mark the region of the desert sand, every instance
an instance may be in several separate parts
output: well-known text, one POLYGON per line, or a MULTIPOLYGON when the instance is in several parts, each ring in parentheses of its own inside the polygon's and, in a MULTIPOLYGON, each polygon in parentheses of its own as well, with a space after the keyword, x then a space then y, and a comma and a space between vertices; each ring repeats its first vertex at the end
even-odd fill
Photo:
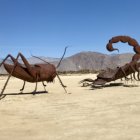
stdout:
MULTIPOLYGON (((67 85, 67 89, 69 94, 65 93, 64 90, 56 78, 54 83, 47 84, 46 90, 47 88, 48 93, 36 94, 35 96, 29 93, 34 90, 35 84, 33 83, 28 83, 26 84, 24 94, 15 95, 14 93, 18 93, 20 88, 22 87, 23 81, 16 78, 11 78, 7 87, 4 93, 8 95, 4 98, 0 100, 0 140, 140 140, 140 86, 129 87, 119 86, 113 86, 107 87, 100 89, 92 89, 89 87, 82 87, 77 83, 81 80, 85 78, 94 78, 97 76, 94 74, 86 74, 82 75, 73 75, 61 76, 63 83, 67 85)), ((6 80, 6 77, 0 77, 0 82, 1 90, 6 80)), ((43 87, 40 82, 38 86, 38 91, 42 91, 43 87)), ((135 84, 139 85, 138 81, 131 83, 126 84, 135 84)))

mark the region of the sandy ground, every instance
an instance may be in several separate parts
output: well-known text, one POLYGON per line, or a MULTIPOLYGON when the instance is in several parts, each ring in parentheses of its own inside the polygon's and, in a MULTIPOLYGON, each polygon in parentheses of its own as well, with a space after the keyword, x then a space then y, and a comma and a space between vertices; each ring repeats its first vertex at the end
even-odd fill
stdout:
MULTIPOLYGON (((128 87, 118 86, 108 87, 101 89, 93 89, 93 90, 89 87, 81 87, 78 83, 81 79, 95 77, 97 76, 92 74, 85 75, 77 75, 61 76, 63 82, 68 86, 67 90, 72 94, 66 94, 63 89, 56 78, 56 83, 48 84, 47 89, 49 93, 46 93, 35 95, 30 94, 31 90, 32 92, 36 84, 28 83, 27 84, 24 92, 28 94, 13 95, 14 93, 18 93, 20 88, 22 87, 23 81, 19 80, 15 78, 11 78, 7 87, 4 94, 11 94, 0 100, 0 140, 140 140, 140 87, 128 87)), ((6 78, 6 77, 0 77, 1 90, 3 86, 6 78)), ((38 87, 38 90, 42 91, 43 89, 41 82, 38 87)))

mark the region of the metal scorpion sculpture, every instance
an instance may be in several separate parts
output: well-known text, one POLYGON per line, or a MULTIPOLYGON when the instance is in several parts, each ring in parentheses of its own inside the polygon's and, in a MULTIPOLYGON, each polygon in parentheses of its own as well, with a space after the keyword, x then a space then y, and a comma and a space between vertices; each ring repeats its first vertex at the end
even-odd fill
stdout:
POLYGON ((38 64, 31 65, 23 55, 24 54, 19 53, 15 59, 12 55, 8 54, 6 58, 1 62, 0 67, 3 65, 6 70, 9 74, 9 75, 5 84, 1 92, 0 97, 2 96, 6 87, 11 76, 13 76, 24 81, 23 87, 19 90, 22 92, 23 91, 25 86, 25 82, 28 81, 26 82, 36 83, 35 90, 31 93, 35 94, 37 90, 37 83, 41 81, 44 87, 45 93, 46 91, 45 86, 47 86, 43 83, 46 81, 47 82, 53 82, 55 77, 57 76, 59 80, 60 84, 61 84, 65 91, 66 92, 67 92, 65 88, 67 87, 62 83, 62 82, 56 70, 56 68, 58 68, 59 67, 62 60, 63 59, 66 52, 67 47, 66 47, 62 57, 61 58, 57 66, 58 67, 56 67, 48 62, 36 56, 32 56, 39 59, 45 62, 46 63, 38 64), (6 61, 9 57, 10 58, 14 64, 10 64, 6 63, 6 61), (18 62, 19 57, 21 58, 24 64, 24 65, 18 62))
POLYGON ((116 48, 113 48, 112 44, 121 41, 119 42, 127 43, 131 46, 132 46, 135 53, 133 57, 132 58, 131 62, 128 63, 123 66, 119 67, 114 68, 116 69, 111 69, 109 68, 106 70, 101 71, 97 76, 97 78, 95 80, 88 78, 81 81, 78 83, 83 83, 84 86, 84 83, 88 82, 88 85, 92 85, 93 87, 97 85, 101 85, 102 86, 106 84, 107 82, 116 81, 114 80, 125 78, 125 80, 134 79, 138 81, 140 81, 140 69, 139 71, 140 66, 140 62, 137 61, 140 59, 140 46, 136 40, 128 36, 116 36, 109 40, 108 44, 106 46, 107 50, 110 51, 116 51, 114 50, 120 51, 116 48), (130 74, 131 78, 128 78, 128 77, 130 74), (137 71, 137 77, 135 74, 137 71))

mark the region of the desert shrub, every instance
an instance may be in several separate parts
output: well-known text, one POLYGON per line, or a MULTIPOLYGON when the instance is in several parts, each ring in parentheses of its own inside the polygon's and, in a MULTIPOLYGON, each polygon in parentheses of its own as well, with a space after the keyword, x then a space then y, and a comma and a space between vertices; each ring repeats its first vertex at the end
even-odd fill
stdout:
POLYGON ((74 71, 58 71, 59 74, 65 74, 63 75, 68 74, 83 74, 94 73, 94 74, 99 72, 94 70, 82 69, 84 70, 74 71))

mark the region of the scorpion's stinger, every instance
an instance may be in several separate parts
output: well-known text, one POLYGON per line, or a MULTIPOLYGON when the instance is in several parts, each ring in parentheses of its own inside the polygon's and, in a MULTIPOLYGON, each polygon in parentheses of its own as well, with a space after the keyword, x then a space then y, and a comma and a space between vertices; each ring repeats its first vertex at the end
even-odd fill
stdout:
POLYGON ((113 48, 112 44, 108 43, 106 46, 107 50, 113 52, 111 51, 115 51, 115 50, 119 52, 119 49, 115 48, 113 48))

